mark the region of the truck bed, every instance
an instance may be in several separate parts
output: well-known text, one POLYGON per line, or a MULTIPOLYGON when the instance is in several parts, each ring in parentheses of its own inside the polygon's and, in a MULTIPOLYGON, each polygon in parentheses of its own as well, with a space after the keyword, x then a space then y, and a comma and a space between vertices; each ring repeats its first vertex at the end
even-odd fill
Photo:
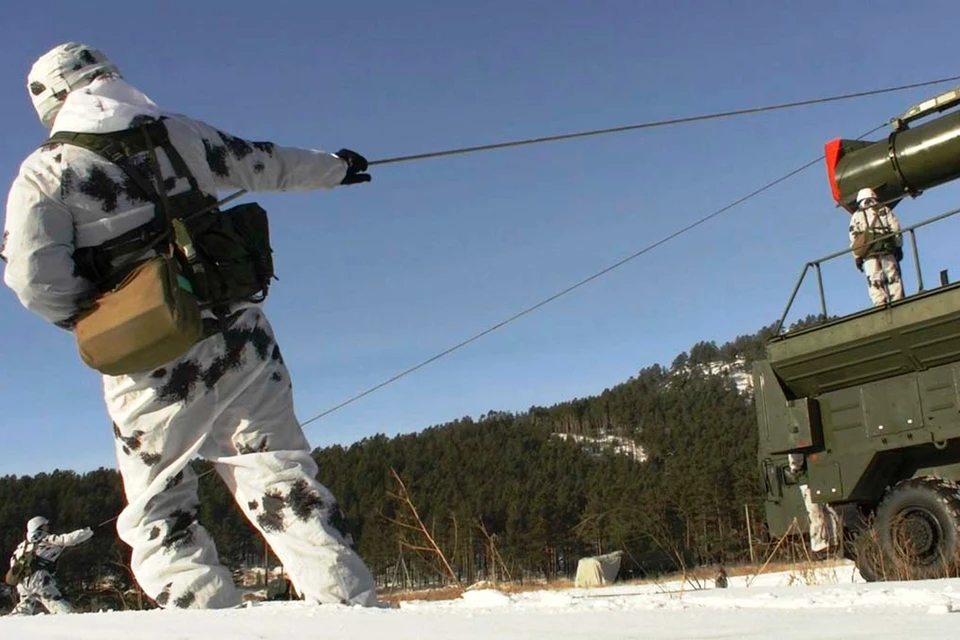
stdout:
POLYGON ((785 387, 797 397, 811 397, 834 390, 858 385, 914 371, 918 371, 960 360, 960 282, 911 296, 884 308, 873 308, 809 328, 777 336, 767 344, 767 359, 785 387))

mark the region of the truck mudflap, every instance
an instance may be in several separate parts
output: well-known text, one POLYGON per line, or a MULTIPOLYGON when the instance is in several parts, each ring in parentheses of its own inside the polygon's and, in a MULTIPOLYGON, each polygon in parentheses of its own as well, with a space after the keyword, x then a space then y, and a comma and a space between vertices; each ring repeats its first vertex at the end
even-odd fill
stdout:
POLYGON ((771 459, 768 458, 761 461, 761 475, 764 481, 765 495, 767 500, 778 501, 783 497, 783 485, 785 484, 784 467, 784 463, 776 463, 771 459))

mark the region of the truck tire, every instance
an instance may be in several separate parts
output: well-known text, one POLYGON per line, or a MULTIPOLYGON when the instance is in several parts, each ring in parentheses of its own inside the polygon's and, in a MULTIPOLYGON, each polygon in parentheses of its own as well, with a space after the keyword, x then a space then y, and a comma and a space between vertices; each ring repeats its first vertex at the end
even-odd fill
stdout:
POLYGON ((844 556, 854 561, 855 565, 861 576, 867 582, 874 582, 882 579, 878 565, 878 546, 876 542, 875 535, 871 535, 870 531, 861 529, 855 531, 845 528, 844 533, 843 546, 844 556))
POLYGON ((890 490, 877 508, 875 523, 879 553, 873 558, 864 558, 861 573, 865 579, 908 580, 944 578, 957 575, 960 557, 960 487, 953 481, 927 476, 902 480, 890 490))

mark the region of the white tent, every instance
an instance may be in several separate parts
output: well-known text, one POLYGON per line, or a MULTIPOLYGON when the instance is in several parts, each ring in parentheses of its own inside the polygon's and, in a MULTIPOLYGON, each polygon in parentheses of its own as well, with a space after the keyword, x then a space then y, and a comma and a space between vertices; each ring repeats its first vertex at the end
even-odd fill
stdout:
POLYGON ((613 582, 618 574, 621 562, 622 551, 616 551, 612 553, 591 557, 586 557, 579 560, 575 582, 575 587, 588 587, 599 586, 613 582))

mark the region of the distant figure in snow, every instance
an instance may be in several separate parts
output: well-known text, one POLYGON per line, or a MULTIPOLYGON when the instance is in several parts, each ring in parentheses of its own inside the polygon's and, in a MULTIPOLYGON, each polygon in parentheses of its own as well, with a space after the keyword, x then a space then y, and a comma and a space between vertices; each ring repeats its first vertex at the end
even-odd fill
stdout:
POLYGON ((728 576, 725 568, 721 566, 717 575, 715 579, 715 588, 727 588, 728 584, 728 576))
POLYGON ((62 595, 55 581, 56 562, 65 549, 84 543, 93 536, 93 531, 89 528, 77 530, 70 533, 55 535, 50 534, 49 521, 40 515, 31 519, 27 524, 26 539, 20 542, 10 560, 10 569, 7 574, 7 582, 15 584, 20 600, 10 615, 35 615, 45 610, 53 614, 67 614, 73 611, 72 606, 62 595))
MULTIPOLYGON (((199 521, 198 479, 189 462, 198 456, 210 461, 250 523, 263 535, 288 572, 296 589, 308 602, 376 606, 374 577, 341 531, 342 514, 334 495, 316 479, 319 470, 294 410, 291 378, 259 296, 243 292, 265 280, 270 250, 261 215, 246 223, 237 210, 250 212, 255 203, 219 210, 216 196, 221 190, 259 192, 320 190, 371 182, 366 158, 346 148, 334 153, 239 138, 198 120, 165 111, 127 81, 104 53, 80 43, 65 43, 40 56, 27 75, 26 86, 40 121, 53 135, 24 160, 9 192, 1 256, 6 261, 4 280, 27 309, 75 336, 78 323, 98 310, 95 304, 138 268, 158 264, 165 254, 181 267, 177 277, 151 280, 163 283, 165 300, 195 298, 202 321, 202 337, 180 350, 163 345, 171 360, 143 371, 101 376, 126 503, 117 521, 118 536, 132 548, 131 568, 142 590, 161 607, 214 609, 240 606, 241 596, 228 569, 221 564, 213 539, 199 521), (173 224, 206 214, 225 228, 249 223, 262 233, 219 240, 194 227, 191 243, 169 231, 173 224), (198 256, 217 256, 226 251, 241 258, 206 261, 203 270, 182 265, 198 256)), ((125 340, 136 343, 132 353, 156 335, 131 330, 125 340)))
POLYGON ((863 188, 857 194, 858 209, 852 214, 849 229, 850 245, 854 254, 856 265, 866 275, 869 295, 874 306, 882 307, 892 301, 904 298, 903 284, 901 278, 900 263, 903 257, 902 238, 899 234, 880 239, 883 235, 897 233, 901 229, 898 219, 888 206, 879 206, 876 193, 871 188, 863 188))

